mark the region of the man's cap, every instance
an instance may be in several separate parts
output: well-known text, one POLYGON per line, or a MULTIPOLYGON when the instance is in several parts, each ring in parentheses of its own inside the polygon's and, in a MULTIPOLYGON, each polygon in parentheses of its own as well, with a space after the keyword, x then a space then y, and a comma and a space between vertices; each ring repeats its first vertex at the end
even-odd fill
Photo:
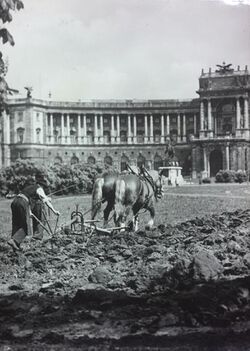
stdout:
POLYGON ((37 183, 43 186, 47 186, 48 185, 47 181, 44 176, 40 173, 38 173, 35 175, 35 179, 37 183))

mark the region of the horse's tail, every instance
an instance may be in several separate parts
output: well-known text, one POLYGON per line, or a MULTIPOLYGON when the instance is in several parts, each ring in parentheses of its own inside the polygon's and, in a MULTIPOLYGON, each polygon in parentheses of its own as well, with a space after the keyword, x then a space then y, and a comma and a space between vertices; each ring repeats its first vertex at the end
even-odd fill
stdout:
POLYGON ((98 211, 100 210, 102 201, 103 200, 102 197, 103 195, 102 190, 104 183, 104 179, 102 178, 100 178, 96 180, 93 187, 92 195, 92 199, 91 216, 92 221, 95 217, 98 211))
POLYGON ((115 222, 117 226, 120 226, 124 224, 125 220, 124 201, 125 199, 126 185, 125 181, 122 179, 117 179, 115 185, 115 197, 114 216, 115 222))

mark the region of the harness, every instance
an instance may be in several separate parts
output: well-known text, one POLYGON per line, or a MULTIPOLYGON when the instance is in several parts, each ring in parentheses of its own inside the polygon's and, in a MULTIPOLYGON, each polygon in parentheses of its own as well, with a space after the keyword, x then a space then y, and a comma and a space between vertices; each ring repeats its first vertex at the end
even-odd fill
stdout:
POLYGON ((142 170, 142 174, 141 179, 145 181, 146 180, 147 187, 149 185, 147 184, 148 182, 151 186, 153 190, 154 196, 157 202, 158 196, 158 188, 153 180, 152 176, 149 173, 146 169, 146 168, 143 167, 142 170))
MULTIPOLYGON (((152 177, 149 173, 146 168, 142 166, 140 169, 140 173, 138 175, 127 163, 127 168, 129 171, 131 173, 135 175, 142 181, 147 185, 148 195, 145 197, 148 198, 144 204, 144 205, 147 204, 152 196, 149 196, 150 190, 148 186, 148 182, 150 184, 153 190, 154 196, 157 202, 158 198, 158 188, 154 182, 153 178, 152 177)), ((140 188, 140 192, 141 194, 141 190, 140 188)))

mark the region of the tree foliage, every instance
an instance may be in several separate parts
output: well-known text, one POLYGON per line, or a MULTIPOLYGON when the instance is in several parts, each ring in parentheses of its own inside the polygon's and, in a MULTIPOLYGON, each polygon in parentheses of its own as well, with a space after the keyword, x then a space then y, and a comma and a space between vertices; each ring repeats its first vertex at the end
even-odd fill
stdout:
MULTIPOLYGON (((0 0, 0 19, 2 23, 0 26, 0 40, 2 40, 2 44, 8 43, 13 46, 15 43, 13 37, 7 28, 1 25, 12 21, 12 16, 11 12, 24 8, 23 2, 19 0, 0 0)), ((7 83, 4 77, 7 73, 8 67, 7 63, 3 61, 2 55, 2 51, 0 51, 0 113, 4 109, 4 105, 6 100, 7 94, 8 93, 16 92, 16 90, 9 88, 7 83)))
MULTIPOLYGON (((0 0, 0 18, 3 23, 10 22, 12 21, 12 16, 11 11, 19 10, 23 8, 24 8, 23 2, 19 0, 0 0)), ((5 27, 1 27, 0 30, 0 37, 2 40, 3 44, 8 43, 13 46, 15 44, 13 36, 10 33, 5 27)))
POLYGON ((49 187, 48 192, 56 193, 58 195, 89 193, 92 191, 94 181, 99 176, 106 170, 97 165, 82 164, 78 164, 71 166, 70 165, 58 164, 52 165, 47 167, 36 164, 28 160, 22 160, 20 159, 0 171, 0 194, 4 196, 9 193, 17 193, 23 189, 28 184, 35 182, 35 175, 38 173, 42 173, 45 179, 47 179, 49 187))

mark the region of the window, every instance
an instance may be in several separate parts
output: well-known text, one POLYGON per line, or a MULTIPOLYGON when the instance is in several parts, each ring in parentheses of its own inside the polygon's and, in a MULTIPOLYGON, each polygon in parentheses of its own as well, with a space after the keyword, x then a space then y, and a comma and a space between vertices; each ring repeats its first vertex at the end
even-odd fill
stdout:
POLYGON ((24 141, 24 128, 18 128, 17 131, 17 143, 23 143, 24 141))
POLYGON ((36 143, 41 143, 41 130, 42 129, 38 128, 36 130, 36 143))
POLYGON ((23 112, 18 112, 18 122, 22 122, 23 120, 23 112))
POLYGON ((38 111, 36 114, 36 121, 39 122, 40 120, 40 113, 38 111))

